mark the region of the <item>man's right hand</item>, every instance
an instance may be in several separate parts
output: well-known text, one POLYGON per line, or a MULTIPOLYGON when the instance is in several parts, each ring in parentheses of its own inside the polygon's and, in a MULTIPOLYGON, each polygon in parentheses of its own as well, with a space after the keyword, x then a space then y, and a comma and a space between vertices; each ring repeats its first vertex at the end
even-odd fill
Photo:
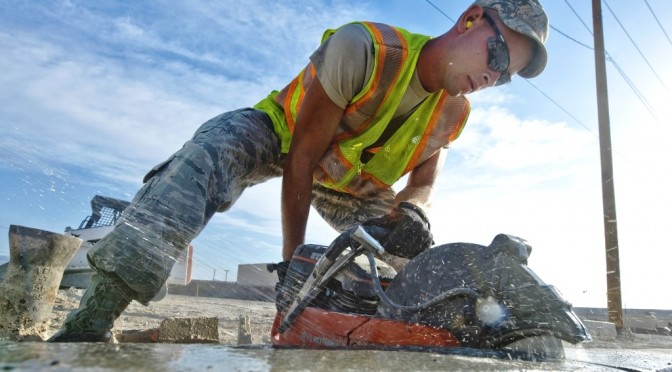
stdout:
POLYGON ((275 286, 276 296, 276 308, 278 312, 283 312, 291 304, 292 300, 290 292, 285 284, 287 273, 289 269, 290 261, 283 261, 281 262, 267 265, 267 270, 270 272, 276 271, 278 276, 278 281, 275 286))

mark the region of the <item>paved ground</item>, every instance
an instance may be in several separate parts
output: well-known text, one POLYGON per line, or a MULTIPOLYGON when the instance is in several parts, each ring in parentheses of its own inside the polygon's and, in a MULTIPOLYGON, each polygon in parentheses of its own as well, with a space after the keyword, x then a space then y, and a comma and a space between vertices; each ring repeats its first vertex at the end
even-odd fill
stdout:
MULTIPOLYGON (((118 332, 132 330, 145 330, 158 327, 164 319, 173 317, 178 318, 201 317, 217 317, 219 321, 219 333, 220 343, 227 345, 237 345, 239 322, 241 316, 249 316, 252 333, 252 344, 270 344, 270 337, 271 327, 276 311, 274 302, 247 301, 216 298, 169 295, 159 302, 151 302, 149 306, 143 306, 136 302, 132 303, 115 323, 113 331, 118 332)), ((60 291, 54 307, 54 315, 51 326, 54 333, 59 329, 69 311, 77 307, 83 290, 70 289, 60 291)))
MULTIPOLYGON (((503 356, 495 351, 454 348, 448 350, 415 352, 370 350, 283 350, 270 347, 270 329, 275 312, 274 303, 169 295, 162 301, 146 307, 133 303, 116 323, 115 331, 134 330, 145 330, 158 327, 165 317, 217 317, 219 321, 219 344, 182 344, 142 343, 100 344, 92 343, 70 344, 56 344, 40 342, 13 342, 0 339, 0 370, 111 370, 156 371, 213 370, 258 371, 313 370, 328 371, 432 370, 507 371, 533 370, 546 371, 672 371, 672 337, 667 336, 632 334, 610 339, 602 338, 576 346, 565 344, 565 358, 540 362, 512 359, 503 356), (252 346, 237 346, 239 316, 249 316, 252 331, 252 346)), ((81 290, 60 291, 53 314, 52 331, 56 332, 68 312, 78 305, 81 290)))
MULTIPOLYGON (((237 345, 237 341, 239 326, 239 317, 244 316, 249 317, 252 333, 252 344, 270 344, 270 332, 275 313, 275 305, 269 302, 234 300, 230 299, 169 295, 160 302, 153 302, 147 307, 133 302, 116 322, 114 331, 118 332, 130 330, 145 330, 158 327, 163 319, 174 317, 217 317, 219 321, 219 333, 220 343, 226 345, 237 345)), ((592 342, 580 344, 577 348, 647 349, 652 348, 669 349, 672 355, 672 337, 667 336, 640 334, 624 334, 619 337, 615 337, 608 335, 594 338, 592 342)), ((54 309, 54 317, 52 321, 52 329, 55 333, 62 323, 69 311, 77 307, 83 290, 68 289, 60 291, 54 309)))

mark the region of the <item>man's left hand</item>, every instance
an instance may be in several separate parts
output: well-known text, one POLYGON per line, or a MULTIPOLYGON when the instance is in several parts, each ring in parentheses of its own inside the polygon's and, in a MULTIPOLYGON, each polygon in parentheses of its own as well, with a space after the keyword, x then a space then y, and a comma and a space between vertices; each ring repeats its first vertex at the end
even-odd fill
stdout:
POLYGON ((419 207, 409 202, 402 202, 387 215, 371 219, 363 223, 362 225, 368 233, 378 240, 388 253, 397 256, 410 259, 429 249, 433 243, 433 238, 430 228, 430 224, 423 210, 419 207))

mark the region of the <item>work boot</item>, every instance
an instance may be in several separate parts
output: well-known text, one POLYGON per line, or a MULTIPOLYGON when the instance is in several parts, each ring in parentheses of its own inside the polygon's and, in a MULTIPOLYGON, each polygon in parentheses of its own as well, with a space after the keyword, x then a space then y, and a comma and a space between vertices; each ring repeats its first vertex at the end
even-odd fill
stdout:
POLYGON ((134 298, 135 294, 119 277, 111 273, 98 272, 93 277, 90 285, 81 300, 79 308, 68 315, 61 330, 51 337, 47 342, 109 342, 112 338, 111 330, 114 322, 134 298))

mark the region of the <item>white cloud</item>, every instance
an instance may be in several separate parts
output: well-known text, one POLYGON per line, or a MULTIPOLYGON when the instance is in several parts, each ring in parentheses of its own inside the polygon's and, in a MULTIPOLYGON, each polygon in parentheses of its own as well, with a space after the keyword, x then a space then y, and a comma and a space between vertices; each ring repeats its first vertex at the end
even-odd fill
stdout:
POLYGON ((1 84, 13 87, 0 94, 6 104, 0 116, 6 127, 17 127, 13 137, 3 136, 3 148, 13 150, 2 160, 31 158, 37 166, 46 167, 55 161, 80 167, 96 164, 95 173, 116 180, 137 180, 147 168, 178 149, 202 122, 226 110, 252 105, 273 89, 279 89, 307 60, 307 54, 318 44, 323 25, 347 20, 357 7, 340 7, 343 11, 321 8, 306 13, 306 3, 286 2, 269 4, 227 1, 218 3, 198 2, 147 5, 148 9, 129 8, 123 17, 111 17, 90 5, 85 6, 63 3, 34 8, 53 22, 45 27, 52 33, 46 34, 28 30, 15 30, 0 35, 3 54, 1 84), (144 12, 159 12, 172 17, 177 26, 165 18, 154 19, 144 12), (18 142, 31 144, 35 148, 16 146, 18 142))
POLYGON ((576 168, 585 166, 585 159, 590 158, 597 145, 597 140, 587 132, 569 127, 564 123, 551 123, 541 120, 521 120, 508 110, 495 106, 484 109, 473 109, 469 121, 460 138, 452 144, 448 154, 448 161, 444 171, 442 187, 456 188, 471 187, 497 187, 511 183, 527 188, 563 179, 576 172, 576 168))

